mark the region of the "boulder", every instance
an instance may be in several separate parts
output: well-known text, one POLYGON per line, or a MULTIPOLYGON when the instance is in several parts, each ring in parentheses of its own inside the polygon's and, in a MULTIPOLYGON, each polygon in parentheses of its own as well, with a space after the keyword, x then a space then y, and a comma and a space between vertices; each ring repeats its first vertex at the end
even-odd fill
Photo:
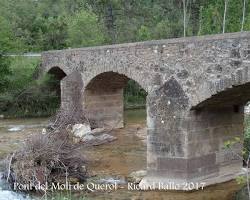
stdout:
POLYGON ((90 146, 96 146, 110 142, 116 140, 117 138, 108 134, 103 134, 96 136, 94 136, 90 134, 91 135, 87 135, 82 138, 82 141, 85 145, 90 146))
POLYGON ((146 176, 147 172, 146 170, 141 170, 133 172, 127 176, 127 178, 128 182, 132 182, 133 183, 139 184, 142 179, 146 176))
POLYGON ((96 128, 92 130, 91 129, 91 134, 95 135, 98 134, 107 132, 107 129, 105 128, 96 128))
POLYGON ((77 143, 81 142, 85 144, 83 145, 90 146, 95 146, 107 143, 117 139, 116 137, 110 135, 105 133, 107 130, 104 128, 98 128, 91 130, 90 125, 86 124, 75 124, 72 128, 71 132, 73 133, 73 140, 76 144, 77 143))
POLYGON ((89 143, 97 139, 96 138, 96 137, 90 134, 88 135, 86 135, 80 140, 85 143, 89 143))
POLYGON ((126 184, 125 178, 120 176, 121 177, 109 177, 101 178, 98 182, 102 184, 114 184, 121 185, 126 184))
POLYGON ((75 126, 74 124, 72 128, 72 132, 74 136, 75 137, 82 138, 87 135, 91 133, 91 129, 89 124, 75 124, 75 126))

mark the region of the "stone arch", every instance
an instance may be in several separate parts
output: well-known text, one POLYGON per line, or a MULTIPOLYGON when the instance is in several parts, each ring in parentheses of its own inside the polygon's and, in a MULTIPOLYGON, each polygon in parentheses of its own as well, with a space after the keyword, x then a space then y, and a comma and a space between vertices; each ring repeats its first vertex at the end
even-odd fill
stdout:
POLYGON ((111 71, 107 71, 99 74, 95 76, 90 80, 85 85, 83 93, 83 106, 86 111, 88 117, 92 123, 92 127, 99 127, 108 126, 116 128, 122 128, 124 125, 124 121, 123 117, 124 113, 123 91, 126 85, 129 80, 134 80, 140 87, 146 91, 137 81, 123 74, 111 71))
POLYGON ((53 66, 55 67, 51 67, 47 72, 49 74, 50 74, 54 75, 56 79, 61 80, 66 76, 68 75, 64 72, 64 70, 57 66, 53 66))
POLYGON ((198 109, 204 107, 221 107, 237 105, 244 104, 249 100, 250 100, 250 96, 246 91, 250 89, 250 84, 248 83, 250 79, 250 66, 245 66, 235 70, 232 74, 223 76, 222 78, 211 81, 207 81, 200 85, 197 91, 196 97, 196 101, 193 102, 192 109, 198 109))
MULTIPOLYGON (((196 94, 197 100, 192 102, 191 110, 189 114, 190 124, 192 124, 192 129, 188 129, 188 144, 187 142, 188 155, 191 159, 194 155, 197 158, 208 158, 210 167, 204 166, 207 171, 206 173, 214 174, 214 176, 222 177, 227 175, 227 181, 235 177, 242 167, 242 160, 237 157, 232 156, 224 147, 224 143, 236 137, 243 140, 244 126, 244 107, 246 102, 250 100, 250 94, 247 92, 250 88, 249 79, 250 81, 250 71, 249 64, 243 62, 242 66, 237 68, 231 73, 209 80, 204 81, 204 83, 199 86, 196 94), (192 140, 192 135, 196 135, 196 140, 192 140), (211 168, 214 171, 211 173, 211 168)), ((240 143, 231 147, 234 154, 241 154, 242 146, 240 143)))
POLYGON ((53 90, 55 90, 57 94, 57 95, 60 99, 60 103, 61 105, 62 97, 62 86, 61 88, 62 81, 67 75, 60 67, 54 66, 55 67, 51 67, 47 72, 47 74, 48 74, 52 76, 53 76, 52 79, 53 80, 52 84, 53 90))
POLYGON ((94 66, 90 73, 82 73, 85 87, 86 86, 96 77, 100 75, 108 72, 112 72, 118 74, 123 75, 136 82, 147 92, 151 91, 150 90, 150 86, 153 85, 153 82, 151 81, 154 77, 150 74, 146 72, 138 70, 139 71, 132 69, 134 70, 128 70, 126 67, 122 68, 115 66, 106 66, 104 62, 103 65, 94 66))

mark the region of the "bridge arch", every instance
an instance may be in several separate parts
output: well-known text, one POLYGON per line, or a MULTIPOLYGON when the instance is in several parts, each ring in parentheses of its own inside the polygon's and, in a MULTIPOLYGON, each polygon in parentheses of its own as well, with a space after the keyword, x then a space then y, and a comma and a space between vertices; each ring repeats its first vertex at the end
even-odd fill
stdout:
MULTIPOLYGON (((242 94, 239 89, 243 89, 244 85, 249 87, 250 75, 249 65, 250 61, 249 45, 250 32, 240 33, 219 34, 218 35, 145 42, 119 45, 45 52, 42 56, 42 73, 54 66, 61 66, 67 75, 62 82, 62 107, 69 109, 76 105, 85 106, 88 110, 87 102, 94 104, 92 112, 92 116, 102 118, 98 113, 105 111, 97 109, 96 101, 85 101, 93 96, 102 100, 105 99, 97 92, 89 96, 86 92, 92 92, 98 78, 103 78, 102 74, 108 72, 124 75, 140 84, 148 92, 147 101, 147 175, 142 184, 146 185, 157 182, 167 183, 194 182, 205 182, 209 184, 226 181, 236 177, 242 166, 242 161, 234 158, 224 148, 224 141, 236 136, 242 137, 243 111, 242 107, 232 106, 225 107, 224 103, 236 104, 235 100, 242 104, 249 98, 244 91, 244 99, 239 99, 237 95, 231 100, 231 94, 242 94), (214 105, 217 101, 215 108, 210 106, 214 105)), ((106 89, 105 84, 109 80, 113 81, 114 75, 101 81, 101 88, 106 89)), ((241 152, 240 148, 235 148, 234 152, 241 152)), ((123 80, 120 75, 118 80, 123 80)), ((112 121, 112 116, 108 119, 112 121)))
POLYGON ((95 76, 85 85, 83 95, 83 106, 91 122, 93 122, 92 127, 99 127, 108 126, 116 128, 122 128, 124 125, 124 90, 129 80, 135 81, 140 89, 146 91, 137 81, 123 74, 111 71, 107 71, 99 74, 95 76))
POLYGON ((64 70, 57 66, 53 66, 55 67, 51 67, 48 71, 47 73, 54 76, 57 80, 61 80, 66 76, 68 75, 64 72, 64 70))
POLYGON ((56 93, 56 96, 58 100, 58 109, 61 105, 62 99, 62 86, 61 88, 62 81, 67 75, 60 67, 56 66, 55 66, 53 67, 52 67, 47 71, 45 75, 49 75, 48 87, 54 92, 56 93))
POLYGON ((216 107, 229 106, 243 104, 250 100, 250 95, 245 91, 248 91, 250 86, 249 82, 250 78, 250 67, 249 63, 244 63, 243 67, 238 68, 230 74, 222 76, 221 78, 213 80, 208 80, 201 84, 198 88, 196 93, 196 97, 192 104, 192 110, 203 108, 201 107, 216 107))

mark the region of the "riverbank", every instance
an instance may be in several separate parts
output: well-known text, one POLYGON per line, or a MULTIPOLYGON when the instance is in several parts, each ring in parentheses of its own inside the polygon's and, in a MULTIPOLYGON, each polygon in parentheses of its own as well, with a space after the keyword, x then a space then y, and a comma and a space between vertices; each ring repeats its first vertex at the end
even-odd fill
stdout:
MULTIPOLYGON (((141 135, 145 134, 146 118, 146 114, 145 110, 130 110, 125 112, 125 128, 111 131, 109 134, 118 138, 117 140, 103 145, 94 147, 82 148, 81 151, 88 159, 88 170, 92 176, 87 183, 93 184, 104 183, 110 184, 119 182, 117 190, 105 191, 96 190, 92 191, 89 189, 82 191, 71 192, 72 199, 88 199, 92 200, 113 199, 153 199, 198 200, 202 199, 207 200, 213 200, 217 199, 224 200, 235 200, 235 194, 242 186, 233 181, 207 187, 203 190, 188 192, 164 191, 139 191, 135 189, 128 188, 127 176, 132 172, 140 170, 146 169, 146 143, 141 135)), ((47 118, 36 118, 34 119, 22 119, 0 120, 0 158, 2 159, 9 153, 18 148, 19 145, 31 134, 38 132, 40 132, 47 122, 47 118)), ((57 196, 64 195, 64 193, 58 192, 57 196)))

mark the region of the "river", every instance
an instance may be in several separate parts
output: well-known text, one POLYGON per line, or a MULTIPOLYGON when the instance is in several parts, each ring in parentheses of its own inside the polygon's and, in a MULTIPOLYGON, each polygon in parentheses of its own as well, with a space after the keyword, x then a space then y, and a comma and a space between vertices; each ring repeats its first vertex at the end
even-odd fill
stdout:
MULTIPOLYGON (((78 199, 83 196, 87 199, 123 199, 142 199, 185 200, 234 200, 236 191, 238 191, 242 186, 238 185, 235 181, 232 181, 207 187, 203 190, 189 192, 171 191, 145 191, 127 190, 125 177, 132 172, 140 170, 146 169, 146 147, 145 138, 138 133, 145 131, 146 121, 145 123, 146 117, 145 110, 130 110, 125 112, 125 128, 112 131, 110 134, 117 137, 117 140, 110 143, 94 147, 85 148, 81 149, 88 159, 89 160, 88 169, 90 173, 96 175, 93 181, 103 181, 109 183, 117 182, 120 183, 119 189, 109 192, 105 192, 98 191, 94 192, 88 191, 89 192, 83 191, 72 194, 78 199)), ((6 155, 15 149, 31 134, 41 131, 43 127, 47 124, 48 118, 35 118, 33 119, 8 119, 0 120, 0 159, 4 159, 6 155)), ((1 180, 0 185, 0 200, 15 199, 26 199, 23 194, 18 194, 11 191, 1 180)))

